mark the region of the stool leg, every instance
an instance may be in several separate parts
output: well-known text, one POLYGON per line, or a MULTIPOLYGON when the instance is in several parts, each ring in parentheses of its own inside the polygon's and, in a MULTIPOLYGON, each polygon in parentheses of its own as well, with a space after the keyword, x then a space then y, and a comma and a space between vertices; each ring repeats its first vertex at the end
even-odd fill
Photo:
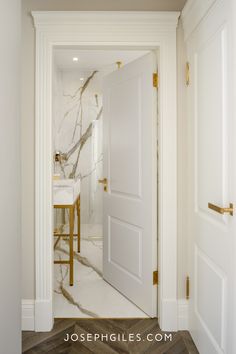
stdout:
POLYGON ((79 254, 80 252, 80 196, 77 200, 77 250, 79 254))
POLYGON ((69 247, 69 254, 70 260, 69 258, 70 264, 69 263, 70 270, 70 275, 69 273, 70 281, 70 286, 73 286, 73 243, 74 225, 74 206, 73 206, 69 208, 69 220, 70 230, 69 247))

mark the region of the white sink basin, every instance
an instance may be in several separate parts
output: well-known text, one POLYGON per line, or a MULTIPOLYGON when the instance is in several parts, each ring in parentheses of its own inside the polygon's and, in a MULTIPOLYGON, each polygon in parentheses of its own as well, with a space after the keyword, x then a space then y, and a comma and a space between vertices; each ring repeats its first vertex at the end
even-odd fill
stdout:
POLYGON ((74 204, 80 193, 80 180, 68 179, 61 179, 59 180, 53 180, 53 204, 56 205, 69 205, 74 204))

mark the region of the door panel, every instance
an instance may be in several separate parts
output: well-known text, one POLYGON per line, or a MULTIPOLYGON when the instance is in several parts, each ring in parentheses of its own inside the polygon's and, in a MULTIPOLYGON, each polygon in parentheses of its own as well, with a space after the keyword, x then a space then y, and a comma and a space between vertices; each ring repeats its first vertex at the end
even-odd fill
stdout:
POLYGON ((109 243, 109 260, 115 267, 119 268, 124 272, 131 276, 136 277, 138 280, 141 276, 141 272, 142 266, 141 262, 142 236, 142 230, 136 226, 133 225, 126 222, 123 222, 113 217, 110 217, 109 220, 108 245, 109 243), (132 255, 132 257, 129 256, 132 255))
POLYGON ((218 266, 205 254, 198 248, 196 246, 195 253, 196 275, 196 306, 195 311, 199 320, 204 327, 213 342, 215 342, 220 347, 224 346, 223 339, 223 329, 226 312, 225 294, 226 290, 226 276, 218 266), (208 289, 211 285, 211 291, 202 291, 202 289, 208 289), (214 297, 211 295, 214 294, 214 297))
POLYGON ((153 285, 153 271, 157 269, 157 148, 156 144, 157 136, 157 89, 153 87, 152 80, 153 73, 156 69, 156 57, 152 52, 142 57, 107 76, 104 81, 103 97, 104 107, 104 174, 108 181, 108 188, 104 195, 104 254, 103 265, 104 279, 112 285, 149 315, 157 316, 157 287, 153 285))
POLYGON ((189 212, 190 258, 191 297, 190 302, 190 331, 201 354, 232 353, 233 324, 231 310, 234 303, 233 288, 233 270, 234 266, 233 253, 234 239, 236 232, 235 216, 228 215, 230 213, 221 214, 209 208, 208 202, 221 207, 229 207, 230 202, 235 204, 235 152, 231 145, 234 139, 232 109, 232 98, 230 90, 230 69, 229 32, 227 6, 221 2, 217 2, 202 21, 187 44, 189 62, 192 69, 191 83, 188 90, 189 145, 189 212))
POLYGON ((140 76, 133 76, 129 80, 120 82, 113 86, 110 91, 110 104, 112 108, 112 114, 110 117, 110 174, 110 188, 112 193, 117 193, 129 195, 130 197, 137 198, 141 198, 141 146, 141 105, 138 103, 141 102, 141 86, 142 82, 140 76), (128 96, 129 91, 133 95, 128 96))
POLYGON ((226 52, 226 41, 227 35, 226 28, 222 27, 195 55, 195 65, 196 89, 195 104, 196 110, 195 117, 196 135, 195 139, 196 143, 196 180, 197 184, 196 189, 196 207, 201 211, 207 214, 208 217, 221 222, 225 219, 222 215, 211 212, 208 206, 208 201, 221 205, 223 205, 228 202, 228 167, 228 117, 227 110, 228 106, 227 101, 227 69, 225 60, 226 52))

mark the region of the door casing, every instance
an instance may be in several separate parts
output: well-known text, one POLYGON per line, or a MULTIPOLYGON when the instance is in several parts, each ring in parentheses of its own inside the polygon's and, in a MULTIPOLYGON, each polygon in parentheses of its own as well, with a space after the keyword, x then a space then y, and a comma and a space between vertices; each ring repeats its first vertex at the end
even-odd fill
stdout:
POLYGON ((52 144, 52 55, 54 46, 87 48, 94 49, 99 48, 114 49, 156 49, 159 53, 158 133, 158 269, 159 273, 158 304, 159 323, 162 330, 171 331, 176 331, 178 327, 177 270, 177 130, 176 87, 176 30, 179 12, 108 12, 32 12, 36 31, 36 76, 35 101, 35 244, 35 331, 50 331, 53 326, 53 242, 52 174, 53 157, 52 144))

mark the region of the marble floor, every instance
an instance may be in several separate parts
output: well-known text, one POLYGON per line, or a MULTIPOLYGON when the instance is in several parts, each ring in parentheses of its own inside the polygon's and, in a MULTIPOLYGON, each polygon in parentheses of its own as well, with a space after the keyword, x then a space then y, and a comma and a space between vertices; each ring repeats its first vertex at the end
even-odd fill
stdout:
MULTIPOLYGON (((74 252, 74 286, 69 286, 69 282, 68 278, 69 274, 67 265, 54 265, 54 317, 57 318, 147 318, 149 317, 102 278, 102 240, 83 239, 81 242, 81 254, 74 252)), ((69 250, 68 242, 62 239, 55 250, 55 259, 67 259, 69 250)), ((76 250, 76 240, 74 250, 76 250)))

